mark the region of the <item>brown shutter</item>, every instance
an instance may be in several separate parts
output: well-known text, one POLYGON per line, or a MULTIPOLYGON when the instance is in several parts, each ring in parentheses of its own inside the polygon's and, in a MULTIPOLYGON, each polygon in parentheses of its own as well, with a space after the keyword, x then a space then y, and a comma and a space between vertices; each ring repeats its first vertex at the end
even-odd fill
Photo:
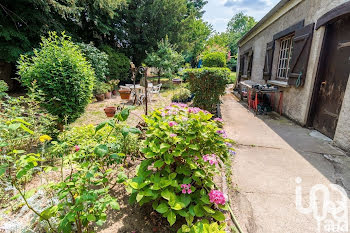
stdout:
POLYGON ((248 55, 248 59, 247 72, 247 77, 250 78, 251 78, 252 69, 253 59, 253 51, 251 51, 253 50, 249 51, 248 55))
POLYGON ((304 85, 307 69, 313 35, 314 28, 314 24, 310 24, 303 28, 296 31, 293 41, 293 46, 292 57, 290 63, 290 68, 288 76, 288 85, 294 85, 298 87, 304 85))
POLYGON ((269 80, 271 79, 272 71, 271 73, 273 59, 274 47, 274 41, 271 42, 267 44, 267 45, 265 57, 265 63, 263 73, 263 79, 265 80, 269 80))

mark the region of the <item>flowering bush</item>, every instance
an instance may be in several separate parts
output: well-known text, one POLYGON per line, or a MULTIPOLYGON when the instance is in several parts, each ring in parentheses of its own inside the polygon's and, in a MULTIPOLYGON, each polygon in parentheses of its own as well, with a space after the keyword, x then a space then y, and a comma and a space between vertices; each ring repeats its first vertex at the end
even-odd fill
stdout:
POLYGON ((209 112, 196 108, 191 108, 184 104, 172 104, 171 106, 154 111, 151 115, 144 118, 148 126, 143 152, 146 159, 140 165, 136 177, 128 181, 131 194, 131 203, 137 202, 141 205, 151 202, 154 209, 165 217, 172 226, 178 217, 185 217, 188 225, 191 225, 195 217, 211 217, 218 221, 222 221, 226 219, 220 209, 226 209, 225 205, 225 201, 219 193, 210 191, 216 189, 213 180, 214 176, 219 172, 218 167, 228 158, 229 154, 227 144, 232 142, 217 131, 219 131, 218 122, 211 120, 212 116, 209 112))

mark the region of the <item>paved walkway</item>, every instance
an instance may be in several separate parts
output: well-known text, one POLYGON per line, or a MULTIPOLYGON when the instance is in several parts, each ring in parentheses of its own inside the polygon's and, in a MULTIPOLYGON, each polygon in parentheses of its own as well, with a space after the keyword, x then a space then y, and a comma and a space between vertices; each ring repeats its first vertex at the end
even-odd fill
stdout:
MULTIPOLYGON (((350 158, 338 149, 332 146, 330 142, 324 139, 316 132, 301 127, 283 117, 273 114, 266 116, 256 116, 251 112, 232 95, 228 93, 223 99, 223 104, 221 108, 226 130, 229 136, 237 142, 237 154, 233 167, 233 181, 239 190, 234 196, 234 210, 242 227, 244 232, 273 233, 308 233, 317 232, 317 223, 311 214, 302 214, 296 208, 296 177, 302 178, 302 198, 304 208, 309 206, 309 192, 311 187, 317 184, 329 185, 331 183, 336 183, 347 189, 349 197, 350 183, 350 158)), ((328 231, 332 233, 341 231, 328 231)))

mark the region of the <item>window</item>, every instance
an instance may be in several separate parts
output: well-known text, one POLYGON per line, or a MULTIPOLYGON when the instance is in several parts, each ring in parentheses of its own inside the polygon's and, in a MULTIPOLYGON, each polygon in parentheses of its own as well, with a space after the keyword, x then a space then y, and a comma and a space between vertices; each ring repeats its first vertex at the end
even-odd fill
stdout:
POLYGON ((290 63, 292 55, 293 45, 293 35, 292 35, 285 37, 280 40, 280 46, 278 63, 277 72, 277 79, 287 79, 289 70, 290 68, 290 63))

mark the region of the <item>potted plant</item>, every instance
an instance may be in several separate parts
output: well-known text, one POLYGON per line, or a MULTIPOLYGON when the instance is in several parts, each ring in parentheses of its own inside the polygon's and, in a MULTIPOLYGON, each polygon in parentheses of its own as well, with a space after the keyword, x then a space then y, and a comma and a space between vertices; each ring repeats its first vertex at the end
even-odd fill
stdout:
POLYGON ((116 107, 110 106, 112 107, 106 107, 104 110, 105 113, 107 117, 114 117, 114 116, 116 112, 116 107))
POLYGON ((104 101, 105 99, 105 93, 106 91, 105 86, 103 82, 96 82, 94 86, 94 88, 93 92, 97 101, 104 101))
POLYGON ((119 91, 121 98, 121 99, 126 100, 128 100, 129 99, 131 94, 131 90, 129 89, 119 89, 118 93, 119 91))
POLYGON ((111 99, 112 95, 111 89, 112 89, 111 85, 108 83, 104 83, 105 89, 106 90, 105 94, 105 98, 107 99, 111 99))
POLYGON ((121 80, 115 79, 117 80, 110 80, 109 83, 110 84, 112 88, 110 89, 112 90, 112 94, 116 96, 117 94, 117 88, 120 81, 121 80))

